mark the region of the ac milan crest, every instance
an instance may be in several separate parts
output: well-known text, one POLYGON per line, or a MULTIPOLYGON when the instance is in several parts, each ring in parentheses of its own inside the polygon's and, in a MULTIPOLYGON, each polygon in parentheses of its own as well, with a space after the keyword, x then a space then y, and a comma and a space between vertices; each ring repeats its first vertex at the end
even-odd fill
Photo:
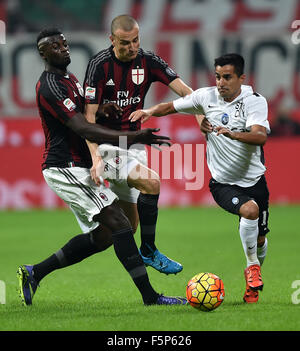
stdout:
POLYGON ((120 157, 118 156, 116 157, 115 157, 114 161, 116 164, 120 164, 122 161, 120 157))
POLYGON ((108 201, 108 196, 107 198, 106 194, 100 192, 99 195, 102 200, 107 201, 108 201))
POLYGON ((132 81, 135 83, 133 84, 140 85, 144 80, 144 69, 138 68, 134 69, 132 69, 132 81))

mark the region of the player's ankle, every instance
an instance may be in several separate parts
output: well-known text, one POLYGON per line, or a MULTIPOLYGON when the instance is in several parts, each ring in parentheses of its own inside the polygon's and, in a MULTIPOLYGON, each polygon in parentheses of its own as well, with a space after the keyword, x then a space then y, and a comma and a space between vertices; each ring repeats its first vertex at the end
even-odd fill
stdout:
POLYGON ((157 249, 154 243, 152 244, 147 243, 143 244, 143 242, 140 248, 140 251, 143 256, 146 257, 152 256, 153 254, 156 250, 157 249))

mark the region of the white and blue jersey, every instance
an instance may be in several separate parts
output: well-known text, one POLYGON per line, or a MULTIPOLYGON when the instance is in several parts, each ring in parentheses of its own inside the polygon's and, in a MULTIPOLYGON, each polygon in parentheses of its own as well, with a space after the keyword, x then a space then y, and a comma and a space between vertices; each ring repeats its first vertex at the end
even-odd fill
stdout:
MULTIPOLYGON (((241 94, 231 102, 226 102, 220 95, 216 87, 201 88, 195 91, 191 94, 173 101, 174 107, 176 111, 181 113, 204 114, 214 129, 219 126, 225 127, 233 131, 245 132, 250 131, 252 125, 259 125, 265 127, 269 134, 270 128, 268 120, 268 111, 267 102, 265 98, 259 94, 253 92, 251 86, 241 85, 241 94)), ((207 164, 213 178, 220 183, 247 187, 254 186, 264 173, 266 169, 264 164, 262 147, 241 142, 237 140, 233 140, 223 135, 217 136, 217 132, 207 133, 207 164)))

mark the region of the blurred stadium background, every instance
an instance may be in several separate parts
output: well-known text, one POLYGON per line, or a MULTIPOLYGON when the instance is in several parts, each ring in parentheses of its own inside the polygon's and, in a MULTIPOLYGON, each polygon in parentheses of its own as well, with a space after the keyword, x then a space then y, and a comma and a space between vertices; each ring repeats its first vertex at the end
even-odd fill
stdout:
MULTIPOLYGON (((43 65, 36 51, 35 42, 37 33, 45 27, 56 25, 64 31, 70 44, 72 59, 70 68, 82 83, 88 60, 93 54, 110 45, 109 36, 111 19, 117 15, 125 13, 133 15, 140 23, 141 47, 161 55, 193 89, 214 84, 213 59, 225 52, 239 52, 246 58, 247 83, 269 100, 269 116, 272 132, 265 148, 267 172, 272 204, 300 203, 299 171, 300 137, 300 48, 296 19, 300 20, 300 0, 294 0, 98 0, 42 0, 0 0, 1 37, 7 39, 0 47, 0 209, 54 208, 64 206, 46 185, 41 174, 41 164, 44 139, 35 103, 35 85, 43 69, 43 65), (6 29, 3 33, 4 22, 6 29)), ((203 187, 198 191, 186 190, 186 183, 192 179, 176 179, 176 168, 183 166, 175 162, 172 180, 163 179, 160 206, 187 206, 210 205, 214 203, 207 186, 209 175, 205 165, 203 187)), ((152 121, 148 125, 159 126, 162 134, 169 135, 175 143, 195 145, 205 143, 195 119, 179 116, 152 121)), ((156 83, 151 89, 145 106, 174 98, 167 88, 156 83)), ((194 168, 197 160, 195 152, 193 158, 194 168)))

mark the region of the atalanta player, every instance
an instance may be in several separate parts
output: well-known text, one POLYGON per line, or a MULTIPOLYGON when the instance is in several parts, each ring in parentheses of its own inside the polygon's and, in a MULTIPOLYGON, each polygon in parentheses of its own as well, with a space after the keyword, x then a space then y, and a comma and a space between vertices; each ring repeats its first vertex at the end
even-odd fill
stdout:
POLYGON ((270 131, 267 101, 263 96, 253 91, 252 87, 243 84, 245 79, 244 68, 244 58, 238 54, 234 53, 224 55, 215 59, 215 68, 216 86, 200 88, 187 97, 156 105, 148 109, 135 111, 131 114, 130 118, 134 123, 138 120, 145 121, 152 116, 162 116, 178 112, 185 113, 204 113, 206 117, 202 120, 201 129, 207 135, 207 164, 212 176, 209 186, 214 199, 222 208, 231 213, 239 216, 239 232, 246 260, 246 266, 244 273, 246 284, 246 288, 243 299, 247 303, 256 303, 259 298, 259 293, 263 288, 263 283, 261 275, 261 266, 266 256, 268 243, 266 235, 269 231, 268 224, 269 210, 269 193, 264 173, 265 173, 263 146, 267 140, 267 135, 270 131))

